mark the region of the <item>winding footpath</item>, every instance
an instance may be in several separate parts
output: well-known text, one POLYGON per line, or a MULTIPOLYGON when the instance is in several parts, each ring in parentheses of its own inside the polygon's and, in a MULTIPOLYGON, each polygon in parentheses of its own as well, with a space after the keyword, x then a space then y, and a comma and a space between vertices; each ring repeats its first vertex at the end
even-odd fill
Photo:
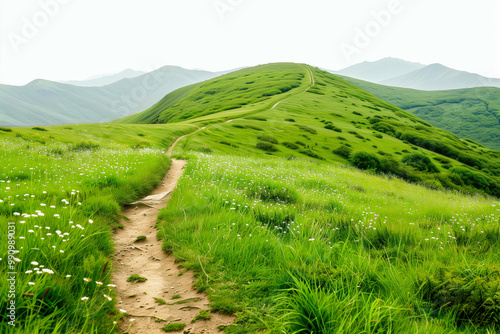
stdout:
MULTIPOLYGON (((210 320, 200 320, 191 325, 191 322, 201 309, 210 309, 207 296, 196 292, 192 285, 196 280, 191 271, 185 272, 177 266, 174 256, 167 256, 161 247, 162 242, 157 240, 158 230, 155 226, 159 211, 166 206, 182 174, 187 161, 172 159, 171 167, 158 187, 148 196, 128 206, 122 213, 122 223, 125 228, 117 230, 114 237, 116 249, 113 264, 114 270, 112 283, 116 284, 118 308, 125 311, 131 316, 123 317, 119 324, 119 332, 133 334, 157 334, 166 333, 161 329, 168 323, 186 323, 185 329, 174 333, 210 334, 220 333, 218 326, 228 326, 234 322, 235 317, 213 313, 210 320), (147 278, 145 282, 137 283, 127 282, 128 278, 134 274, 147 278), (168 305, 158 303, 154 298, 163 299, 168 305), (135 242, 138 236, 145 236, 146 240, 135 242)), ((179 137, 167 151, 167 155, 171 155, 177 144, 186 137, 206 129, 202 127, 192 133, 179 137)), ((307 67, 311 84, 304 92, 316 85, 312 71, 307 67)), ((270 110, 274 109, 287 98, 276 103, 270 110)), ((231 119, 224 123, 231 123, 231 119)))
MULTIPOLYGON (((199 320, 193 324, 190 323, 199 313, 201 309, 210 309, 207 295, 203 293, 197 293, 192 284, 196 281, 191 271, 183 273, 178 267, 173 256, 167 256, 161 247, 162 242, 157 240, 156 236, 159 230, 155 226, 157 217, 160 210, 165 207, 183 172, 186 161, 173 159, 171 167, 163 180, 151 195, 128 206, 122 213, 124 217, 121 222, 125 228, 117 230, 114 237, 116 251, 113 262, 114 272, 112 282, 116 284, 118 307, 131 316, 123 317, 119 324, 119 333, 142 334, 156 334, 165 333, 161 328, 170 323, 186 323, 185 329, 174 333, 203 333, 207 334, 220 333, 217 327, 234 323, 235 317, 214 313, 210 320, 199 320), (131 283, 126 280, 134 274, 147 278, 147 281, 140 283, 131 283), (172 305, 162 305, 153 298, 159 298, 172 305), (145 241, 135 242, 138 236, 146 236, 145 241)), ((182 136, 168 149, 168 155, 172 152, 176 144, 186 136, 182 136)), ((205 129, 201 128, 191 134, 205 129)))

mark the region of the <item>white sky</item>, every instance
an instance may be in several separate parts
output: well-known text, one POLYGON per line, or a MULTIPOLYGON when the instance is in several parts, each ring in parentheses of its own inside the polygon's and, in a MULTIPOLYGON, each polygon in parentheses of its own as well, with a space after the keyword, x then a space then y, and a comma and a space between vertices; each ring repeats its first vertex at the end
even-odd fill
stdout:
POLYGON ((95 75, 115 73, 127 68, 149 71, 164 65, 173 65, 214 71, 281 61, 302 62, 328 69, 337 70, 365 60, 371 61, 390 56, 426 64, 437 63, 490 77, 500 77, 500 22, 500 0, 229 0, 0 0, 0 83, 20 85, 37 78, 56 80, 84 79, 95 75), (373 12, 395 7, 394 13, 381 24, 376 23, 373 12), (341 48, 347 45, 358 48, 348 60, 341 48), (371 35, 364 39, 356 35, 367 28, 371 35), (217 5, 228 10, 223 12, 215 10, 217 5))

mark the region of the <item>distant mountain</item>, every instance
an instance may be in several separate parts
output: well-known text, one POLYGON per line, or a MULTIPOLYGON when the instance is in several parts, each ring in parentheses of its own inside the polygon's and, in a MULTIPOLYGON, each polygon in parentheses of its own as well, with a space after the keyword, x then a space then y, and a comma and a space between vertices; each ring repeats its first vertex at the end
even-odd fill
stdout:
POLYGON ((220 74, 212 72, 189 70, 173 66, 165 66, 155 71, 132 78, 127 78, 103 87, 83 87, 44 80, 35 80, 24 86, 16 86, 0 85, 0 126, 22 126, 51 125, 75 123, 94 123, 105 122, 140 112, 147 109, 156 103, 167 94, 179 88, 213 78, 220 74))
POLYGON ((452 69, 440 64, 432 64, 420 69, 396 77, 376 82, 386 85, 391 86, 424 90, 443 90, 467 88, 482 87, 500 87, 500 79, 493 79, 484 77, 476 74, 452 69))
POLYGON ((354 65, 333 73, 363 80, 377 83, 406 74, 425 67, 425 65, 406 61, 394 58, 385 58, 374 62, 364 62, 354 65))
POLYGON ((479 87, 455 90, 437 91, 423 91, 411 89, 385 86, 347 77, 342 77, 346 80, 382 99, 417 116, 432 125, 449 131, 459 137, 471 139, 492 149, 500 150, 500 88, 486 87, 479 87))
POLYGON ((146 73, 147 72, 136 71, 131 69, 127 69, 121 72, 111 75, 101 76, 90 78, 86 80, 64 81, 59 82, 62 83, 85 87, 103 86, 108 85, 123 79, 137 77, 146 73))

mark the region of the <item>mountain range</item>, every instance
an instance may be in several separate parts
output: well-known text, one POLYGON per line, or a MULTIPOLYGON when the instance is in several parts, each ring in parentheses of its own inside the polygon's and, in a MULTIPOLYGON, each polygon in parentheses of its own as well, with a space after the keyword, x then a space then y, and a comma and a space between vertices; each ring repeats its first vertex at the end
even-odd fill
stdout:
POLYGON ((125 78, 101 87, 83 87, 79 85, 74 85, 39 79, 33 81, 23 86, 0 85, 0 126, 24 126, 47 125, 78 123, 96 123, 105 122, 143 111, 156 103, 167 94, 181 87, 216 77, 219 73, 196 70, 189 70, 174 66, 166 66, 152 72, 131 78, 125 78))
POLYGON ((123 79, 128 79, 137 77, 147 73, 146 72, 131 70, 133 69, 127 69, 123 71, 115 74, 101 76, 97 76, 84 80, 63 81, 59 81, 59 82, 78 86, 87 87, 103 86, 108 85, 123 79))
POLYGON ((480 87, 500 87, 500 79, 489 78, 476 74, 452 69, 440 64, 425 65, 392 58, 385 58, 374 62, 363 62, 332 73, 338 74, 357 79, 390 86, 423 90, 445 90, 480 87))

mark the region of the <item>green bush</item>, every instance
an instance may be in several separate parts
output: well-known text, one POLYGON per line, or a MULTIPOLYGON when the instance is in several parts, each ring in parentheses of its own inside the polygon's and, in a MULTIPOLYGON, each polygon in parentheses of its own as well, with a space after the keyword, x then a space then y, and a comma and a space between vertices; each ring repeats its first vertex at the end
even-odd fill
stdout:
POLYGON ((352 149, 344 145, 341 145, 341 146, 334 150, 333 149, 333 153, 337 155, 346 159, 349 159, 352 153, 352 149))
POLYGON ((409 166, 413 167, 414 168, 419 171, 431 173, 439 173, 439 169, 433 164, 429 157, 426 156, 420 153, 411 153, 413 154, 406 155, 402 158, 402 162, 409 166))
POLYGON ((376 155, 368 153, 362 151, 354 154, 351 160, 354 166, 360 169, 367 170, 373 170, 378 171, 381 169, 381 165, 380 161, 376 155))
POLYGON ((12 129, 3 127, 0 127, 0 131, 7 132, 12 132, 12 129))
POLYGON ((274 145, 268 142, 259 142, 256 144, 256 148, 262 150, 270 152, 277 152, 278 150, 274 145))
POLYGON ((329 124, 325 126, 325 129, 328 129, 336 132, 340 132, 338 133, 342 132, 342 129, 339 128, 332 124, 329 124))
POLYGON ((262 141, 267 142, 274 144, 278 144, 278 140, 271 136, 267 135, 261 135, 263 136, 259 136, 258 139, 262 141))
POLYGON ((300 147, 296 144, 289 142, 283 142, 282 145, 288 148, 293 149, 295 150, 299 148, 300 147))

